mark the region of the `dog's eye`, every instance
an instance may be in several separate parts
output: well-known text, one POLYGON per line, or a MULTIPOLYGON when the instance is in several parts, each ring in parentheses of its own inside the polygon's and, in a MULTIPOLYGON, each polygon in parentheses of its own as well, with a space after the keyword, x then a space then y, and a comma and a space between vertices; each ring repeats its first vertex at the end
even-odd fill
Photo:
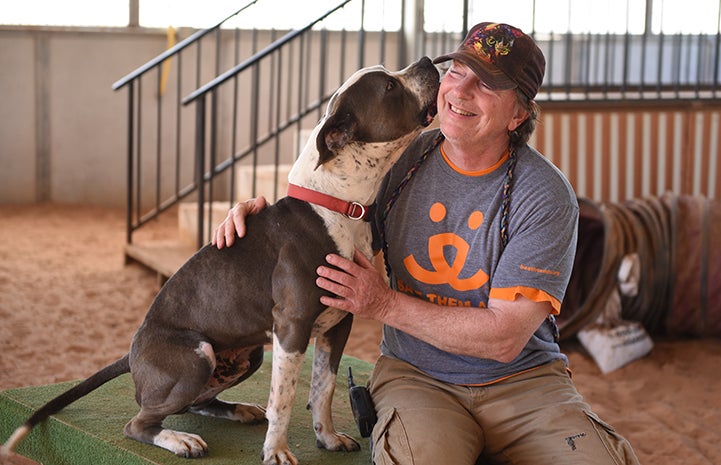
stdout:
POLYGON ((395 88, 397 84, 395 80, 393 79, 388 79, 386 83, 386 92, 391 91, 395 88))

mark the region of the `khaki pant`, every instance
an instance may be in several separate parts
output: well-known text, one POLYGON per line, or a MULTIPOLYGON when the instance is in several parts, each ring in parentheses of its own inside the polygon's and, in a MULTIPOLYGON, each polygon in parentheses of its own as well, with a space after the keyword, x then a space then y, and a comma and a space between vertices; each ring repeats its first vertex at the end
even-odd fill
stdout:
POLYGON ((376 465, 472 465, 477 464, 580 465, 604 464, 608 465, 639 464, 629 443, 595 415, 576 390, 562 361, 553 362, 531 371, 488 386, 472 387, 447 384, 431 378, 407 363, 382 356, 376 365, 369 385, 378 415, 378 420, 372 434, 373 460, 376 465))

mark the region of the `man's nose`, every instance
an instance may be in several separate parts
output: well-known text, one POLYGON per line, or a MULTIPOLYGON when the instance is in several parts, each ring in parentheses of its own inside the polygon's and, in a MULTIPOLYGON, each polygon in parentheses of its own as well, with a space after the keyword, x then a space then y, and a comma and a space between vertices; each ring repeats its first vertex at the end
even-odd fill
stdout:
POLYGON ((467 97, 472 96, 477 88, 478 82, 478 78, 473 75, 467 75, 458 80, 454 90, 461 96, 467 97))

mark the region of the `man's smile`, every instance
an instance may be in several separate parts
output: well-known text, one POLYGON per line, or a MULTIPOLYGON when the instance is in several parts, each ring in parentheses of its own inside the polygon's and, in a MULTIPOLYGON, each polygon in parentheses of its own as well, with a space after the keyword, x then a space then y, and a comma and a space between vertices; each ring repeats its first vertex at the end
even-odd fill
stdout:
POLYGON ((464 110, 449 103, 449 107, 452 112, 462 116, 474 116, 475 114, 464 110))

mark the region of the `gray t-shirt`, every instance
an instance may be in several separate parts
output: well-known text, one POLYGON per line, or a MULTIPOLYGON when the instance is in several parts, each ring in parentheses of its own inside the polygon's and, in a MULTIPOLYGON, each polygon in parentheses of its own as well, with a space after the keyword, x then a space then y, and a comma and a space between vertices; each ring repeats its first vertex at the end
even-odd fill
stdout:
MULTIPOLYGON (((578 212, 577 200, 572 188, 561 172, 534 149, 524 146, 516 151, 516 165, 513 171, 507 245, 503 248, 500 229, 503 206, 503 188, 509 161, 507 155, 495 166, 481 172, 467 173, 454 168, 444 157, 439 147, 432 150, 397 198, 388 215, 384 228, 391 274, 391 286, 395 289, 446 307, 471 306, 485 312, 489 297, 512 301, 519 293, 536 301, 550 301, 557 314, 570 277, 576 248, 578 212)), ((476 385, 489 383, 557 359, 568 360, 560 351, 553 335, 553 325, 546 321, 541 325, 515 360, 509 363, 448 353, 391 327, 384 327, 381 350, 383 354, 409 362, 433 377, 453 384, 476 385)), ((397 186, 438 134, 438 129, 422 134, 409 148, 385 179, 378 196, 376 226, 384 209, 397 186)), ((382 245, 376 235, 376 250, 382 245)))

